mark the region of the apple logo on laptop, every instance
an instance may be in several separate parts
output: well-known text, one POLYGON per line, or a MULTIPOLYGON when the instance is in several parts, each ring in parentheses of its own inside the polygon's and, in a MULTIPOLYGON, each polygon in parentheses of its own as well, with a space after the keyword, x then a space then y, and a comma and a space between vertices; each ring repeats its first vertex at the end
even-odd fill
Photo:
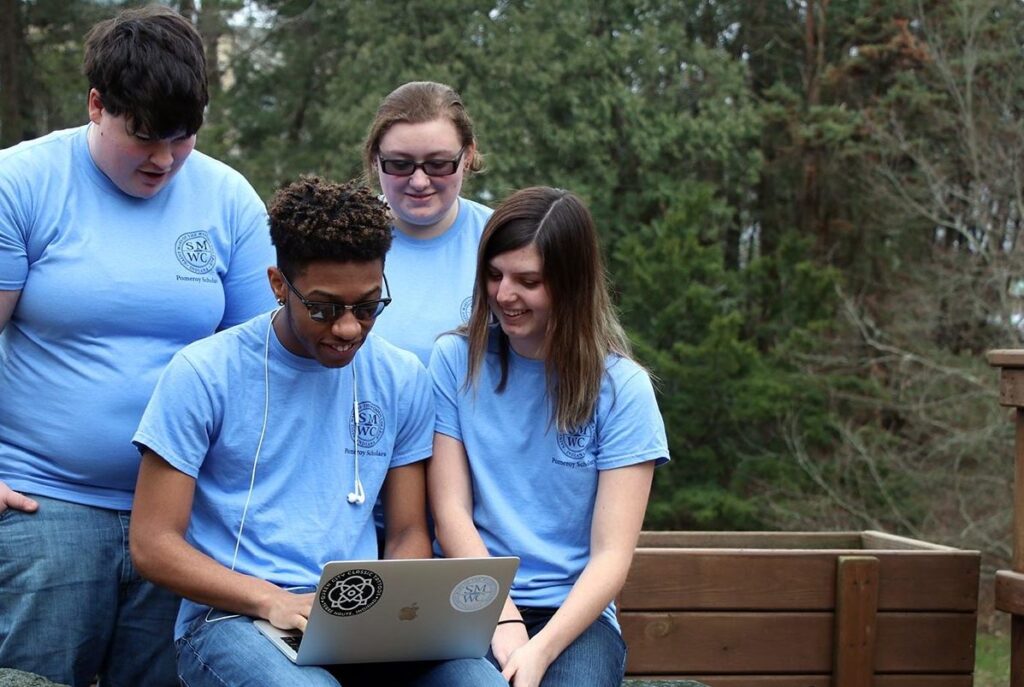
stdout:
POLYGON ((411 621, 417 619, 418 609, 418 605, 415 601, 411 606, 407 606, 400 609, 399 614, 399 619, 403 621, 411 621))

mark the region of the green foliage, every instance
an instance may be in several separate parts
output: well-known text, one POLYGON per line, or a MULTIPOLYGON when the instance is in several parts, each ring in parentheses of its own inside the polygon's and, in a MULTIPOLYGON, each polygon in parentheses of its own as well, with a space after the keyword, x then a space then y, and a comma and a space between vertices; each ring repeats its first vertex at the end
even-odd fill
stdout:
MULTIPOLYGON (((655 373, 674 461, 657 471, 647 526, 719 529, 769 527, 880 527, 1006 555, 1007 465, 997 459, 1010 440, 981 353, 987 348, 1024 344, 1020 328, 1024 165, 1024 72, 1017 70, 1024 5, 993 0, 832 0, 826 3, 683 0, 375 2, 371 0, 182 0, 173 3, 195 19, 208 45, 218 45, 221 76, 198 146, 242 171, 264 197, 304 172, 346 179, 360 174, 362 140, 380 98, 405 81, 427 79, 448 82, 461 92, 475 122, 488 169, 470 180, 467 195, 491 204, 523 185, 548 184, 571 189, 587 199, 602 233, 619 305, 640 359, 655 373)), ((85 84, 79 73, 82 35, 90 24, 122 6, 105 0, 24 0, 17 5, 24 89, 15 124, 33 135, 84 121, 85 84)), ((0 97, 14 97, 0 82, 0 97)))
POLYGON ((658 378, 661 406, 675 460, 659 470, 648 516, 648 526, 681 528, 728 529, 763 527, 765 509, 753 490, 754 480, 783 462, 788 448, 777 429, 783 420, 798 417, 799 431, 820 441, 830 440, 822 391, 806 380, 787 358, 792 352, 812 349, 817 336, 833 317, 835 275, 810 263, 808 242, 787 237, 777 255, 757 257, 744 271, 726 270, 720 245, 707 239, 727 214, 705 184, 693 183, 680 192, 664 218, 618 241, 612 263, 625 324, 637 343, 637 353, 658 378))
POLYGON ((1010 676, 1010 649, 1011 641, 1009 636, 1005 634, 999 634, 979 633, 977 637, 976 654, 976 666, 974 678, 974 687, 1002 687, 1007 684, 1010 676))

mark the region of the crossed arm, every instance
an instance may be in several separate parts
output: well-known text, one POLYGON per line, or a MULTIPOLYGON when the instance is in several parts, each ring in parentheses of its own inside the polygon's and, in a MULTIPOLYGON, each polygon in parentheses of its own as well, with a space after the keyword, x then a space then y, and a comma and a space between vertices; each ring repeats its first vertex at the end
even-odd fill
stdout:
MULTIPOLYGON (((653 476, 654 461, 600 472, 591 532, 591 557, 564 603, 545 627, 531 639, 520 624, 499 624, 492 639, 492 650, 503 670, 503 676, 517 687, 530 687, 539 684, 547 668, 563 650, 597 619, 624 584, 639 534, 653 476)), ((446 555, 451 557, 488 556, 488 552, 473 522, 472 484, 465 448, 460 441, 442 434, 435 434, 434 455, 429 468, 428 486, 438 539, 446 555)), ((521 618, 510 598, 502 611, 502 619, 521 618)))

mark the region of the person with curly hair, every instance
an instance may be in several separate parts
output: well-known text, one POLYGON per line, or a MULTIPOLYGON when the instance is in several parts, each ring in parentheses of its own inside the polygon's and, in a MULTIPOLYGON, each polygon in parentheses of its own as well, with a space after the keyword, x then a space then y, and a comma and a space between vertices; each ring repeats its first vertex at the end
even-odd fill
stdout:
POLYGON ((269 282, 281 308, 182 349, 163 372, 133 440, 142 454, 130 539, 133 558, 143 576, 184 596, 175 631, 179 676, 191 687, 230 684, 303 685, 373 684, 450 685, 503 685, 500 674, 484 659, 326 667, 294 665, 251 622, 263 618, 278 628, 305 630, 323 563, 334 560, 366 560, 378 557, 371 505, 384 492, 388 540, 384 555, 391 558, 429 558, 431 553, 425 518, 425 459, 431 457, 434 407, 429 376, 415 356, 370 333, 375 321, 391 300, 382 267, 392 238, 386 206, 366 187, 308 176, 279 190, 269 206, 271 238, 277 252, 277 264, 268 270, 269 282))

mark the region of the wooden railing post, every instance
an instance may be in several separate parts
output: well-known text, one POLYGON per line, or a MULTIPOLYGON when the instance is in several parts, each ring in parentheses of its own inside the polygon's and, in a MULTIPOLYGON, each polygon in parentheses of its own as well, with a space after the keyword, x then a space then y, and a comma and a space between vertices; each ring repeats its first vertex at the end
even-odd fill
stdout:
POLYGON ((1013 546, 1012 571, 998 571, 996 575, 995 594, 995 607, 999 610, 1011 614, 1011 664, 1010 687, 1024 687, 1024 350, 997 350, 989 352, 987 357, 989 364, 1000 369, 1000 388, 999 401, 1001 405, 1015 408, 1016 433, 1015 438, 1015 467, 1013 501, 1013 546))
POLYGON ((879 559, 873 556, 839 556, 837 566, 833 678, 835 687, 871 687, 874 683, 874 661, 877 630, 876 624, 879 589, 879 559))

